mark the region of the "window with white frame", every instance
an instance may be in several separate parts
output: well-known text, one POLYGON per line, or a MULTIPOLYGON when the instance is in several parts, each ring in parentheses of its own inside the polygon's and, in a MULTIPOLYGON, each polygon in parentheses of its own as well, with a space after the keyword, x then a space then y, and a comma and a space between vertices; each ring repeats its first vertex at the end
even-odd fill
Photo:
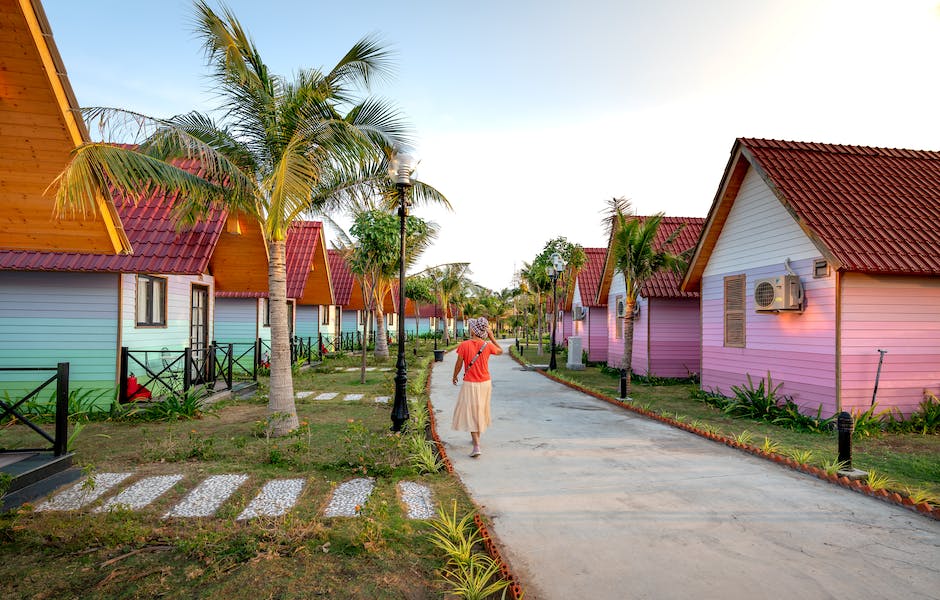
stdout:
POLYGON ((262 306, 262 326, 270 327, 270 302, 269 298, 261 298, 262 306))
POLYGON ((136 302, 136 326, 141 327, 161 327, 166 326, 167 286, 167 279, 146 275, 137 275, 136 302))
POLYGON ((319 310, 321 317, 321 325, 330 325, 330 311, 328 305, 320 305, 319 310))

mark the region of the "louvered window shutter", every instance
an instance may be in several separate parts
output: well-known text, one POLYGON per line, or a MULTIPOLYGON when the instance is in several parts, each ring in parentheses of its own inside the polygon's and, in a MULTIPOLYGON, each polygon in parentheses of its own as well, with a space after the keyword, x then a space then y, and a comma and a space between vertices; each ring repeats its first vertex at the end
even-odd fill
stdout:
POLYGON ((745 310, 746 306, 745 287, 745 275, 740 275, 724 277, 724 346, 744 348, 746 339, 745 332, 745 310))

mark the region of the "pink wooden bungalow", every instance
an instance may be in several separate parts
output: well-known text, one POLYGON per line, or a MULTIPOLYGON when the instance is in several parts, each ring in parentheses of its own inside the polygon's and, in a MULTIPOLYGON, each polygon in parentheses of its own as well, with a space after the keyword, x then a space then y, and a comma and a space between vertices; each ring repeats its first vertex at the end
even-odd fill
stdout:
MULTIPOLYGON (((699 294, 697 290, 680 291, 680 277, 670 272, 660 272, 643 286, 638 302, 638 311, 635 317, 632 362, 632 371, 640 375, 662 377, 685 378, 700 372, 701 335, 699 294)), ((606 300, 607 309, 606 322, 609 342, 607 364, 618 369, 622 363, 624 348, 623 318, 625 286, 622 274, 616 271, 606 254, 597 298, 606 300)), ((670 249, 675 252, 683 252, 696 246, 705 219, 686 217, 663 217, 655 244, 661 244, 681 226, 681 231, 670 249)))
POLYGON ((937 392, 940 382, 940 152, 919 151, 752 139, 737 139, 681 289, 702 291, 702 388, 729 394, 731 385, 742 385, 749 373, 756 382, 767 375, 806 412, 814 413, 820 405, 824 416, 843 410, 865 410, 871 405, 881 350, 886 350, 877 391, 877 406, 909 413, 921 402, 925 388, 937 392))
POLYGON ((581 337, 582 350, 587 352, 587 360, 591 362, 606 362, 608 353, 608 338, 606 298, 599 302, 597 294, 603 270, 606 253, 606 248, 584 248, 586 261, 576 278, 566 302, 570 304, 573 323, 571 335, 581 337))

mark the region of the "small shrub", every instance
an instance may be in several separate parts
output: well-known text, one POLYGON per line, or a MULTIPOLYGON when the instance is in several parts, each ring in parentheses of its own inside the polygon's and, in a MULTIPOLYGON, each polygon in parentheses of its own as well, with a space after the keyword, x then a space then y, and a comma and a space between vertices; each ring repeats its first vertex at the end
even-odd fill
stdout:
POLYGON ((435 450, 433 443, 424 438, 423 432, 418 432, 408 438, 409 457, 409 463, 420 473, 437 473, 440 469, 442 464, 435 450))
POLYGON ((840 471, 846 468, 848 464, 844 461, 838 461, 838 459, 833 459, 823 461, 822 468, 827 475, 836 475, 840 471))
POLYGON ((924 397, 919 406, 919 410, 912 414, 910 421, 911 430, 922 434, 935 433, 940 432, 940 399, 930 391, 924 390, 924 397))
POLYGON ((852 415, 855 422, 854 433, 854 437, 861 437, 878 436, 885 430, 886 426, 885 412, 876 412, 877 404, 873 404, 868 410, 862 412, 856 411, 852 411, 852 415))
POLYGON ((812 460, 813 454, 812 450, 796 449, 789 449, 784 451, 785 455, 791 458, 798 463, 802 465, 808 464, 812 460))
POLYGON ((877 491, 888 488, 892 483, 890 479, 886 476, 876 472, 875 470, 870 470, 868 473, 867 484, 872 491, 877 491))
POLYGON ((764 441, 760 449, 766 453, 773 454, 779 453, 780 448, 780 444, 772 440, 768 437, 764 437, 764 441))
POLYGON ((905 487, 904 490, 905 495, 915 504, 927 503, 936 506, 940 505, 940 499, 936 496, 925 490, 918 488, 905 487))
POLYGON ((751 443, 753 436, 748 430, 743 430, 738 434, 734 436, 734 441, 740 444, 747 445, 751 443))

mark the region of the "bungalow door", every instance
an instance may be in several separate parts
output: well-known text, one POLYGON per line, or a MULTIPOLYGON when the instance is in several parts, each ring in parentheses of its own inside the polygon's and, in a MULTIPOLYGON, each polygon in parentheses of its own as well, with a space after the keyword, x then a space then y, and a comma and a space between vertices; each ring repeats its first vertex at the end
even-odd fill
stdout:
POLYGON ((192 288, 191 301, 190 347, 192 354, 192 365, 191 382, 196 383, 207 383, 211 378, 211 369, 213 362, 213 357, 208 357, 209 345, 209 294, 208 287, 194 285, 192 288))

